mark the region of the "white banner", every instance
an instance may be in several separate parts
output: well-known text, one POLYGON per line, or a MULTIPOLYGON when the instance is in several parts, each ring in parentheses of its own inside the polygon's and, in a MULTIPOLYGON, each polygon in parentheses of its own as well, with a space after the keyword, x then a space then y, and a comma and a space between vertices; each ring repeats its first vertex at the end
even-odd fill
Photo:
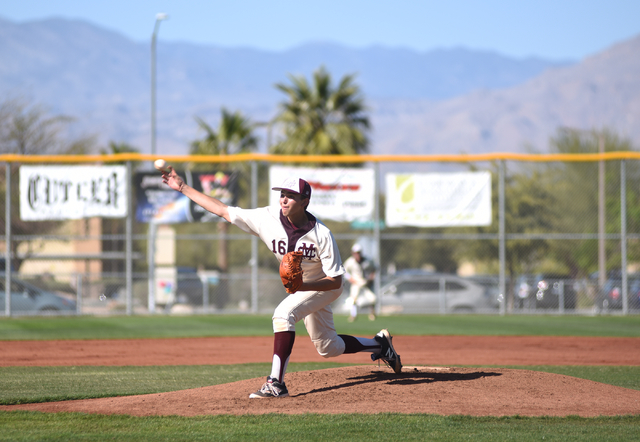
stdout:
POLYGON ((386 174, 387 201, 386 208, 386 222, 389 227, 398 226, 440 227, 449 226, 486 226, 491 224, 491 172, 464 172, 457 173, 403 174, 386 174))
MULTIPOLYGON (((297 177, 306 180, 312 188, 312 192, 308 211, 322 220, 327 219, 338 221, 367 221, 373 219, 374 203, 374 171, 369 169, 351 168, 300 168, 294 167, 272 166, 270 170, 270 189, 279 186, 285 177, 297 177)), ((279 192, 270 191, 270 205, 279 207, 279 192)))
POLYGON ((20 166, 20 218, 25 221, 48 220, 79 219, 91 217, 101 217, 119 218, 127 216, 128 198, 126 190, 127 175, 125 166, 20 166))

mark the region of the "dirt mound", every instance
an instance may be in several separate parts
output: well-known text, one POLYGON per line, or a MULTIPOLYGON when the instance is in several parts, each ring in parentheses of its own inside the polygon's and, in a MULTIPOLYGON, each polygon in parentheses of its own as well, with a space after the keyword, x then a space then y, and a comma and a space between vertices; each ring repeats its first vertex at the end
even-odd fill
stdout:
POLYGON ((395 374, 387 369, 362 366, 289 373, 286 378, 291 397, 277 399, 249 399, 249 394, 259 388, 264 379, 253 379, 215 386, 157 394, 0 407, 3 410, 28 410, 48 412, 78 412, 102 414, 123 414, 140 416, 161 415, 178 415, 187 416, 228 414, 232 415, 278 413, 294 414, 311 413, 422 413, 446 415, 455 414, 486 416, 521 415, 532 416, 584 416, 640 414, 640 391, 632 390, 566 376, 523 370, 497 369, 418 367, 406 367, 401 374, 395 374))

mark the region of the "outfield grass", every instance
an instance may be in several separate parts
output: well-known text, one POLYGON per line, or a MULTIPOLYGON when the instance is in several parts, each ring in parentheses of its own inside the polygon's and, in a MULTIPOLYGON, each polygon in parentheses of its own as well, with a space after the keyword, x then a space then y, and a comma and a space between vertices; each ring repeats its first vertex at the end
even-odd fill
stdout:
POLYGON ((367 415, 323 415, 309 414, 297 416, 272 414, 260 416, 148 417, 87 415, 75 413, 48 414, 31 412, 0 413, 0 441, 74 440, 93 441, 111 440, 126 441, 193 441, 206 440, 245 441, 249 440, 272 441, 426 441, 520 441, 524 442, 546 440, 579 441, 623 441, 638 440, 639 416, 586 418, 573 417, 567 418, 475 417, 389 414, 367 415))
MULTIPOLYGON (((16 412, 0 412, 0 441, 71 440, 279 440, 369 440, 499 441, 570 440, 583 441, 640 440, 640 416, 581 418, 482 417, 386 414, 366 415, 298 415, 167 417, 106 416, 75 413, 16 412)), ((270 363, 227 366, 94 367, 0 367, 0 403, 5 404, 163 392, 211 385, 264 376, 270 363)), ((95 317, 0 318, 0 340, 39 339, 158 338, 212 336, 271 336, 271 317, 263 315, 159 316, 95 317)), ((348 323, 344 317, 336 317, 336 326, 340 333, 363 335, 373 334, 385 326, 396 335, 520 335, 640 337, 640 317, 506 316, 397 316, 383 317, 373 323, 366 321, 348 323)), ((510 366, 518 368, 558 373, 640 390, 640 367, 582 366, 510 366)), ((304 371, 349 364, 324 363, 290 364, 289 371, 304 371)))
MULTIPOLYGON (((0 340, 100 339, 202 337, 225 336, 268 336, 272 335, 271 318, 267 315, 205 315, 183 316, 152 315, 148 316, 127 316, 105 317, 84 316, 76 317, 44 317, 6 318, 0 319, 0 340)), ((463 315, 397 315, 384 316, 373 322, 364 319, 353 323, 347 322, 346 317, 336 316, 335 323, 339 333, 367 336, 375 334, 381 328, 387 328, 395 335, 460 335, 475 336, 479 335, 502 336, 510 335, 547 336, 589 336, 640 337, 640 316, 586 316, 463 315)), ((296 332, 300 335, 306 335, 304 327, 300 326, 296 332)))

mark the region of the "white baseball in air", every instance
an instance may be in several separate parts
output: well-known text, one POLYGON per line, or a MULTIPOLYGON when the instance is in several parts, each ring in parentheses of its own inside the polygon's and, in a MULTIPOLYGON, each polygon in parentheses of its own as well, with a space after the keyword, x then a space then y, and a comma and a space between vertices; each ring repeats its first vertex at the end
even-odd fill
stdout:
POLYGON ((164 171, 166 166, 166 164, 165 160, 161 159, 158 159, 154 161, 154 167, 159 170, 162 171, 164 171))

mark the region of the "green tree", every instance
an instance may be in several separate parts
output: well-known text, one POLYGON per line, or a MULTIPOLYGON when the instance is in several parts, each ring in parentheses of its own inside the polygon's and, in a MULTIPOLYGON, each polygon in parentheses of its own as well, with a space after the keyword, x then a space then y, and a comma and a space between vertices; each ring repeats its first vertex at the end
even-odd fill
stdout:
MULTIPOLYGON (((441 239, 430 239, 422 241, 417 241, 411 236, 426 233, 426 229, 406 226, 392 229, 394 235, 410 237, 407 239, 396 238, 384 241, 380 249, 384 251, 384 255, 381 259, 383 269, 391 263, 399 270, 413 269, 417 268, 423 270, 432 269, 437 272, 446 273, 455 273, 458 267, 458 263, 454 255, 455 248, 451 240, 441 239)), ((430 229, 427 233, 435 235, 443 234, 443 229, 430 229)))
MULTIPOLYGON (((534 163, 524 163, 518 166, 517 172, 505 175, 505 229, 507 234, 531 234, 552 232, 556 215, 553 210, 556 203, 554 188, 545 177, 544 167, 534 163)), ((507 307, 510 311, 513 305, 514 283, 516 275, 533 272, 542 261, 546 259, 549 246, 548 240, 522 237, 518 239, 510 239, 506 244, 505 268, 509 283, 507 289, 507 307)), ((491 271, 498 273, 499 241, 490 239, 478 239, 460 242, 456 254, 459 260, 469 260, 482 263, 491 271)), ((482 227, 470 227, 456 230, 457 233, 469 233, 481 235, 497 233, 499 220, 498 164, 494 162, 492 174, 492 222, 490 226, 482 227)))
POLYGON ((125 142, 118 142, 110 141, 107 149, 101 149, 100 153, 104 155, 113 155, 125 153, 139 153, 139 150, 131 145, 125 142))
MULTIPOLYGON (((63 115, 52 115, 44 106, 22 99, 8 99, 0 104, 0 153, 7 154, 34 155, 63 154, 86 154, 94 147, 94 137, 72 139, 67 138, 65 132, 73 119, 63 115)), ((19 189, 18 180, 20 163, 12 163, 10 170, 11 176, 11 207, 16 208, 12 210, 11 225, 12 235, 43 235, 51 232, 61 227, 63 223, 59 221, 22 221, 19 216, 19 189)), ((18 270, 24 260, 31 253, 39 252, 35 248, 35 243, 30 242, 26 256, 18 257, 17 248, 25 241, 13 237, 11 244, 11 250, 14 257, 12 264, 14 269, 18 270)), ((7 181, 6 173, 2 171, 0 180, 1 192, 5 193, 7 181)), ((0 201, 0 213, 5 214, 6 201, 3 197, 0 201)), ((7 221, 3 215, 0 219, 0 230, 4 232, 7 221)))
MULTIPOLYGON (((505 229, 507 235, 530 234, 555 234, 558 238, 550 239, 520 237, 509 239, 506 244, 506 271, 511 283, 518 274, 545 272, 564 273, 574 278, 586 277, 597 270, 597 239, 564 239, 561 235, 584 234, 596 234, 598 230, 598 162, 562 161, 558 162, 525 162, 514 164, 505 178, 505 229)), ((595 153, 599 151, 599 137, 603 138, 605 151, 633 151, 631 144, 608 131, 588 133, 560 129, 555 137, 551 139, 549 152, 553 153, 572 154, 595 153)), ((620 233, 621 213, 620 194, 620 161, 606 161, 605 165, 606 233, 620 233)), ((640 212, 640 164, 636 161, 628 161, 626 169, 627 177, 627 219, 629 233, 637 232, 640 224, 636 221, 640 212)), ((458 257, 486 263, 493 262, 492 268, 497 272, 498 242, 494 240, 474 240, 467 243, 458 252, 458 257)), ((620 268, 620 241, 607 241, 607 270, 620 268)), ((471 228, 466 231, 478 233, 496 233, 499 213, 495 209, 492 226, 485 228, 471 228)), ((494 208, 498 206, 497 169, 494 165, 494 176, 492 192, 494 208)), ((629 241, 629 250, 630 261, 640 256, 640 249, 635 241, 629 241)), ((507 298, 509 303, 514 292, 511 285, 507 290, 507 298)))
MULTIPOLYGON (((555 231, 562 233, 577 233, 594 234, 598 232, 598 162, 568 162, 549 166, 549 179, 558 184, 554 188, 554 193, 558 201, 555 231)), ((595 153, 599 152, 601 139, 605 152, 622 151, 633 151, 631 142, 620 137, 608 130, 585 132, 561 128, 550 142, 551 152, 566 154, 595 153)), ((569 242, 555 241, 549 252, 560 262, 564 263, 573 276, 587 276, 597 270, 598 241, 594 239, 569 242)), ((621 229, 620 178, 620 161, 605 161, 605 233, 619 233, 621 229)), ((638 189, 640 189, 640 166, 637 161, 626 161, 627 189, 627 216, 629 232, 638 231, 637 215, 640 211, 638 189)), ((606 241, 607 270, 620 269, 621 259, 619 241, 606 241)), ((638 257, 638 247, 631 241, 629 255, 638 257)))
POLYGON ((94 137, 89 137, 70 140, 65 136, 65 131, 74 119, 65 115, 50 115, 50 111, 42 105, 33 103, 24 99, 10 99, 0 104, 0 153, 5 153, 25 155, 58 154, 86 154, 94 144, 94 137))
MULTIPOLYGON (((258 144, 258 139, 254 134, 254 124, 239 112, 232 113, 223 108, 221 112, 221 116, 217 130, 201 118, 195 117, 200 129, 205 132, 204 137, 192 142, 190 148, 190 155, 214 155, 223 156, 256 151, 258 144)), ((228 223, 222 221, 218 223, 220 239, 215 246, 217 250, 217 267, 222 273, 227 273, 229 269, 229 254, 227 236, 229 227, 228 223)), ((228 300, 227 280, 223 279, 218 286, 216 296, 216 306, 221 309, 228 300)), ((220 170, 229 172, 233 166, 236 173, 242 173, 244 165, 220 163, 215 166, 220 170)), ((193 232, 207 228, 209 226, 189 225, 180 227, 179 230, 193 232)), ((195 164, 190 167, 196 170, 210 170, 211 164, 195 164)), ((245 180, 239 180, 239 193, 244 194, 249 191, 246 187, 245 180)), ((208 257, 204 256, 200 262, 205 263, 208 257)))
POLYGON ((313 85, 303 77, 289 76, 292 85, 276 84, 277 88, 288 96, 288 101, 282 102, 280 112, 275 121, 283 127, 284 138, 271 147, 271 153, 294 155, 354 155, 367 152, 369 147, 369 140, 367 135, 370 125, 363 99, 358 86, 354 83, 352 74, 344 76, 335 88, 333 85, 330 74, 322 67, 313 73, 313 85))

